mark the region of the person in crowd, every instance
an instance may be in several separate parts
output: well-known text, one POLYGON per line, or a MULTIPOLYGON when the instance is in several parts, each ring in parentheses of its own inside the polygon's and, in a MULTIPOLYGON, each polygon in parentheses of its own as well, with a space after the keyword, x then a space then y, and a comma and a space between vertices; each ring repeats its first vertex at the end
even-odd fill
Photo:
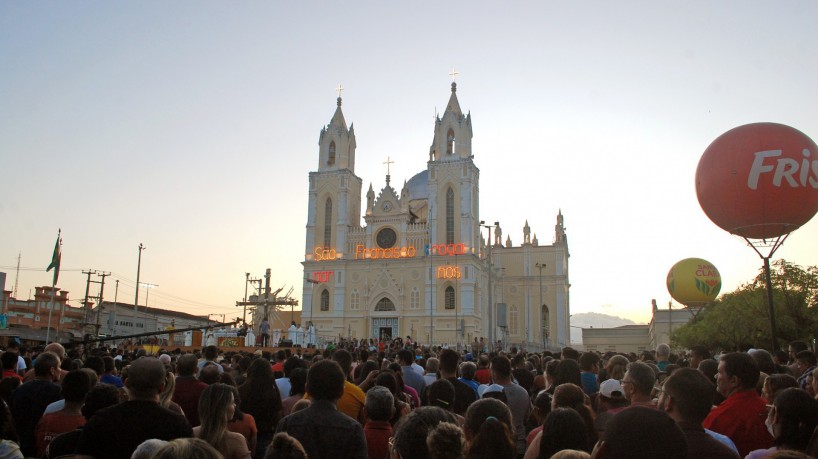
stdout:
POLYGON ((81 412, 82 406, 86 396, 96 382, 91 378, 87 372, 80 370, 74 370, 66 375, 62 382, 62 395, 64 399, 64 408, 54 413, 45 414, 39 421, 35 430, 36 453, 37 457, 41 457, 49 443, 58 435, 72 431, 84 425, 86 421, 81 412))
POLYGON ((476 390, 468 384, 461 381, 457 378, 457 372, 459 360, 459 355, 456 351, 449 349, 440 351, 438 371, 441 380, 446 380, 452 384, 455 393, 454 404, 451 409, 454 413, 462 417, 470 404, 477 400, 476 390))
POLYGON ((263 459, 307 459, 306 451, 301 443, 293 437, 283 432, 275 434, 271 443, 263 459))
POLYGON ((420 405, 420 398, 418 392, 410 386, 405 384, 403 378, 403 367, 397 363, 388 364, 388 370, 392 371, 396 379, 399 393, 398 393, 397 397, 402 398, 406 398, 412 407, 417 409, 420 405))
POLYGON ((7 405, 0 400, 0 458, 5 459, 23 459, 24 457, 19 446, 19 438, 17 435, 12 417, 7 405))
POLYGON ((688 366, 693 369, 698 369, 699 364, 703 361, 712 358, 710 351, 706 347, 699 345, 691 347, 688 353, 688 366))
POLYGON ((767 351, 763 349, 752 349, 747 352, 756 362, 758 366, 760 371, 765 374, 769 375, 779 372, 775 365, 772 355, 767 351))
POLYGON ((766 377, 763 384, 761 396, 765 400, 767 404, 772 405, 778 392, 784 389, 792 387, 798 387, 798 381, 792 376, 788 374, 773 374, 766 377))
POLYGON ((613 416, 629 405, 620 381, 615 379, 608 379, 600 384, 600 390, 595 401, 596 403, 594 426, 599 438, 601 437, 608 423, 613 416))
POLYGON ((800 340, 796 340, 789 343, 788 348, 789 363, 788 368, 790 369, 790 373, 797 378, 801 373, 798 368, 797 361, 797 354, 802 351, 810 349, 806 342, 800 340))
POLYGON ((426 459, 431 456, 426 441, 430 432, 434 430, 441 422, 454 423, 451 414, 440 408, 424 406, 413 411, 402 419, 395 427, 392 444, 392 458, 400 457, 402 459, 426 459))
POLYGON ((128 401, 98 412, 86 423, 75 451, 80 458, 94 457, 100 459, 127 459, 141 442, 151 438, 170 440, 192 436, 192 429, 184 416, 170 411, 159 405, 159 396, 165 382, 165 367, 157 358, 143 357, 133 362, 130 366, 125 384, 129 397, 128 401))
POLYGON ((536 427, 531 430, 526 437, 526 447, 528 448, 536 436, 541 432, 543 427, 542 425, 551 410, 552 395, 543 390, 537 394, 532 403, 532 414, 536 423, 536 427))
POLYGON ((7 350, 0 355, 0 363, 3 369, 2 378, 9 377, 17 379, 22 382, 23 378, 19 373, 17 369, 19 356, 17 353, 10 350, 7 350))
MULTIPOLYGON (((54 342, 45 346, 42 353, 37 357, 42 356, 46 352, 50 352, 58 357, 59 361, 58 367, 61 367, 62 363, 67 361, 66 356, 67 356, 65 348, 59 343, 54 342)), ((27 382, 36 377, 36 361, 35 363, 35 367, 28 370, 24 376, 23 381, 27 382)), ((67 374, 68 370, 60 368, 58 381, 67 374)))
MULTIPOLYGON (((520 386, 513 383, 511 377, 511 368, 509 360, 503 356, 499 356, 492 359, 491 364, 491 372, 494 383, 502 387, 508 401, 508 405, 512 413, 515 439, 516 439, 517 453, 520 455, 524 454, 526 449, 525 436, 526 438, 525 423, 531 411, 531 405, 528 393, 520 386)), ((572 361, 574 366, 578 367, 576 362, 572 361)))
POLYGON ((747 354, 738 352, 725 354, 720 359, 716 381, 718 390, 726 399, 709 413, 703 423, 704 427, 729 437, 735 444, 741 457, 745 457, 750 451, 772 447, 773 438, 768 432, 764 422, 766 415, 766 403, 754 389, 761 373, 754 359, 747 354))
POLYGON ((402 375, 404 385, 408 386, 415 390, 419 396, 422 392, 426 385, 426 382, 424 377, 413 369, 412 365, 414 361, 414 356, 412 352, 405 349, 403 349, 398 352, 398 363, 401 365, 402 375))
POLYGON ((199 409, 201 425, 193 428, 194 437, 203 439, 221 453, 225 459, 250 459, 251 452, 247 445, 246 439, 241 434, 229 431, 227 425, 235 414, 235 401, 231 387, 220 383, 209 385, 203 392, 200 398, 199 409))
POLYGON ((412 409, 408 396, 398 388, 398 381, 393 371, 389 370, 386 370, 379 372, 375 382, 375 386, 383 386, 392 394, 395 408, 393 415, 390 419, 390 423, 394 426, 402 417, 409 414, 412 409))
POLYGON ((590 452, 592 444, 587 432, 586 423, 575 409, 567 408, 554 408, 548 415, 543 425, 543 429, 528 448, 525 455, 525 459, 532 459, 539 458, 548 459, 561 450, 568 449, 590 452))
POLYGON ((455 403, 456 397, 454 386, 447 380, 443 379, 439 379, 426 387, 424 394, 424 406, 437 406, 451 413, 455 419, 458 426, 462 426, 464 421, 463 416, 454 413, 453 408, 455 403))
MULTIPOLYGON (((120 390, 110 384, 100 383, 93 386, 86 396, 81 412, 86 422, 99 410, 115 405, 119 403, 121 394, 120 390)), ((47 445, 43 458, 46 459, 52 459, 72 456, 75 450, 82 433, 82 429, 77 429, 57 436, 47 445)))
POLYGON ((620 355, 615 355, 608 359, 605 369, 609 378, 619 381, 623 380, 629 362, 626 356, 620 355))
POLYGON ((155 453, 152 459, 224 459, 224 457, 212 446, 203 440, 196 438, 181 438, 169 442, 155 453))
POLYGON ((468 408, 465 418, 464 431, 466 443, 466 457, 470 459, 516 458, 518 456, 516 442, 514 435, 512 414, 507 405, 500 401, 492 398, 485 398, 477 401, 468 408))
POLYGON ((195 427, 200 425, 198 409, 199 400, 203 391, 209 386, 205 383, 198 380, 195 375, 199 370, 197 364, 197 357, 193 354, 184 354, 178 358, 177 363, 176 370, 178 374, 176 378, 172 399, 176 403, 180 406, 191 426, 195 427))
POLYGON ((767 429, 775 438, 771 448, 752 451, 745 458, 750 459, 763 459, 778 450, 792 450, 804 452, 808 445, 818 424, 818 401, 809 396, 805 391, 795 388, 787 388, 777 394, 772 408, 769 413, 765 422, 767 429))
POLYGON ((659 396, 658 408, 664 411, 674 420, 684 433, 687 441, 689 458, 735 459, 739 457, 737 452, 709 435, 701 425, 709 413, 712 405, 713 395, 711 384, 700 371, 690 368, 683 368, 674 372, 665 382, 659 396))
POLYGON ((607 427, 604 438, 598 442, 592 454, 593 459, 626 459, 641 458, 664 459, 687 459, 688 455, 686 440, 684 434, 675 422, 663 411, 643 406, 636 406, 622 411, 612 418, 607 427))
POLYGON ((258 358, 251 363, 245 381, 238 389, 241 401, 241 410, 252 415, 255 420, 258 431, 255 455, 257 459, 263 456, 272 438, 276 425, 281 417, 282 404, 271 366, 269 361, 264 358, 258 358))
POLYGON ((644 363, 640 362, 633 362, 629 365, 621 384, 625 397, 628 399, 630 406, 640 406, 655 407, 652 397, 653 389, 656 382, 656 374, 651 367, 644 363))
POLYGON ((282 401, 282 416, 288 416, 292 411, 293 405, 299 400, 303 398, 306 391, 307 369, 299 367, 291 370, 289 378, 289 391, 286 396, 282 401))
POLYGON ((104 373, 99 377, 99 382, 113 385, 118 388, 123 388, 124 384, 119 376, 117 376, 116 371, 115 360, 110 356, 103 356, 104 373))
POLYGON ((461 428, 449 422, 440 422, 436 427, 429 432, 426 439, 426 443, 430 459, 462 459, 464 456, 465 439, 464 434, 461 428))
POLYGON ((530 394, 534 381, 534 374, 527 367, 527 362, 524 355, 521 352, 512 357, 511 361, 512 369, 512 376, 513 380, 530 394))
POLYGON ((266 347, 270 345, 270 325, 267 317, 264 317, 260 325, 259 331, 260 333, 261 343, 262 347, 266 347))
POLYGON ((552 395, 557 386, 567 383, 572 383, 578 386, 582 386, 581 372, 578 361, 571 359, 559 360, 553 375, 553 380, 551 386, 547 389, 552 395))
POLYGON ((457 380, 468 385, 473 391, 475 395, 475 400, 479 398, 478 391, 479 383, 475 379, 475 375, 477 368, 474 362, 467 361, 460 364, 460 371, 461 377, 457 380))
POLYGON ((475 374, 475 379, 479 384, 486 385, 491 384, 490 361, 489 356, 485 354, 481 354, 478 358, 477 368, 475 374))
POLYGON ((670 359, 670 355, 671 351, 669 346, 665 343, 660 343, 656 348, 655 352, 656 358, 656 364, 660 371, 664 372, 667 366, 671 364, 670 359))
POLYGON ((51 403, 60 399, 61 386, 55 383, 60 380, 61 373, 59 368, 60 360, 58 356, 51 352, 43 352, 37 358, 34 367, 34 378, 17 387, 12 400, 11 411, 20 439, 20 447, 23 454, 28 457, 32 457, 36 455, 35 429, 47 406, 51 403))
POLYGON ((424 369, 423 376, 426 386, 430 385, 438 379, 438 375, 437 375, 439 364, 439 360, 435 357, 431 357, 426 360, 426 365, 424 369))
POLYGON ((344 349, 337 349, 332 356, 332 360, 338 363, 345 375, 344 388, 343 394, 337 402, 338 410, 363 424, 364 420, 363 413, 363 409, 365 401, 365 396, 362 389, 350 381, 352 358, 350 352, 344 349))
POLYGON ((367 420, 364 429, 369 459, 388 459, 388 442, 393 433, 392 425, 390 421, 395 410, 394 399, 390 390, 382 386, 375 386, 366 392, 365 412, 367 420))
POLYGON ((593 413, 590 407, 590 401, 588 397, 580 387, 574 384, 567 383, 561 385, 556 388, 552 401, 552 411, 558 408, 569 408, 575 410, 583 421, 584 425, 585 433, 588 439, 587 450, 589 453, 597 439, 597 434, 594 425, 593 413))
POLYGON ((817 367, 814 371, 813 369, 812 378, 810 379, 811 383, 810 386, 811 390, 806 391, 818 400, 818 369, 817 367))
POLYGON ((242 412, 240 408, 241 404, 240 394, 235 386, 229 386, 233 395, 234 405, 234 415, 227 425, 228 430, 241 434, 245 439, 247 446, 251 453, 255 453, 257 441, 258 432, 255 420, 252 415, 242 412))
POLYGON ((224 370, 223 368, 216 360, 218 356, 218 348, 214 345, 209 345, 204 348, 203 355, 203 359, 197 363, 200 371, 207 365, 211 363, 216 366, 216 370, 221 374, 224 370))
POLYGON ((160 394, 160 406, 161 406, 179 414, 184 415, 184 413, 180 405, 173 401, 172 399, 175 390, 176 378, 169 365, 166 364, 166 368, 164 388, 160 394))
POLYGON ((344 393, 344 386, 347 379, 339 364, 332 360, 323 360, 311 365, 307 377, 307 392, 313 401, 308 408, 284 417, 277 425, 276 432, 285 432, 299 440, 304 447, 309 457, 326 457, 335 456, 349 458, 367 458, 366 442, 362 426, 357 420, 346 415, 337 409, 337 403, 344 393))
POLYGON ((590 459, 590 454, 584 451, 568 449, 563 450, 558 452, 551 456, 551 459, 590 459))
POLYGON ((301 367, 301 359, 292 355, 283 363, 283 370, 284 376, 276 379, 276 383, 283 402, 283 399, 289 396, 290 392, 290 375, 294 369, 301 367))
POLYGON ((154 439, 150 439, 143 442, 135 449, 133 455, 132 453, 131 459, 151 459, 155 456, 157 452, 169 443, 169 442, 162 440, 154 439))
POLYGON ((597 374, 599 371, 599 366, 600 358, 595 352, 584 352, 580 357, 579 362, 581 373, 582 390, 589 395, 597 393, 599 389, 599 384, 597 374))
POLYGON ((807 378, 816 368, 817 363, 815 354, 811 351, 807 350, 803 350, 796 354, 796 358, 795 365, 798 371, 796 374, 798 375, 797 380, 801 389, 806 390, 807 388, 807 378))

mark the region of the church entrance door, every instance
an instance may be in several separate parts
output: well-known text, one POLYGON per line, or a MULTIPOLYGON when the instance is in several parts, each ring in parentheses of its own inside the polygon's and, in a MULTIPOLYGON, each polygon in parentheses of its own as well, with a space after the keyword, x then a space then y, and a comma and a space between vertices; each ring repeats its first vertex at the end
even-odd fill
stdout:
POLYGON ((372 318, 372 329, 380 340, 385 340, 392 339, 399 336, 398 318, 372 318))

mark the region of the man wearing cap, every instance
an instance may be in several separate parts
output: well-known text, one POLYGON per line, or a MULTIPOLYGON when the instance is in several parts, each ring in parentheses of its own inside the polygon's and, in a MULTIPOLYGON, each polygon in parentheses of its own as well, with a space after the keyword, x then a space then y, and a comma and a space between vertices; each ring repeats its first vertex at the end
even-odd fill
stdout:
POLYGON ((608 423, 613 416, 628 406, 628 402, 624 395, 620 381, 613 379, 608 379, 600 384, 599 393, 597 399, 597 415, 594 422, 595 429, 600 433, 600 438, 602 438, 601 433, 605 431, 608 423))

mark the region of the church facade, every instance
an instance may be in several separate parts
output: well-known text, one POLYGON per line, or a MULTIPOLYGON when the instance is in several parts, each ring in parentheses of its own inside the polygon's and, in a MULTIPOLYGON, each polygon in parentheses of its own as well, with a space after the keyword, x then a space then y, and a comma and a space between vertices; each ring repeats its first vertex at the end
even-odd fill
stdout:
POLYGON ((561 212, 557 215, 552 245, 541 245, 525 221, 520 245, 514 246, 509 235, 503 242, 501 225, 481 222, 479 211, 479 170, 473 161, 471 116, 462 112, 456 93, 457 85, 452 83, 451 95, 444 113, 436 118, 427 167, 395 189, 388 173, 385 187, 376 194, 371 185, 362 197, 363 180, 355 174, 356 146, 354 127, 346 125, 339 96, 333 118, 320 132, 317 170, 309 173, 309 202, 304 265, 303 319, 313 323, 319 336, 362 338, 410 337, 423 343, 444 344, 471 343, 476 338, 534 349, 555 348, 569 344, 569 305, 568 246, 561 212))

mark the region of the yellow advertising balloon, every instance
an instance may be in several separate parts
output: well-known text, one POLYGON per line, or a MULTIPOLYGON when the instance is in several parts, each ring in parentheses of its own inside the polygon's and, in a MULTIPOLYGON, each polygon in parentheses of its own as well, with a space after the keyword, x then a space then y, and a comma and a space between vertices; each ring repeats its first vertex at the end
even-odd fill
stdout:
POLYGON ((701 305, 713 301, 717 296, 721 287, 721 278, 719 272, 715 266, 706 260, 698 258, 689 258, 677 262, 670 270, 667 276, 667 287, 670 294, 676 301, 687 306, 701 305))

